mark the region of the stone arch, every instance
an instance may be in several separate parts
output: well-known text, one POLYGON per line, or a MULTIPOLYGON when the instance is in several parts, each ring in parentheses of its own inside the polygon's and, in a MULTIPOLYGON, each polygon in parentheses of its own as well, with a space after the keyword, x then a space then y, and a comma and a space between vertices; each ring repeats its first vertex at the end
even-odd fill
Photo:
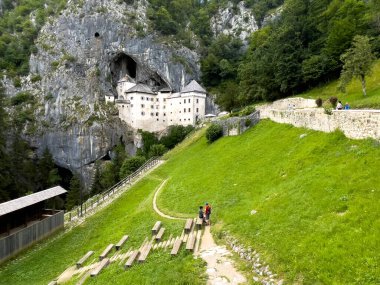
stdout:
POLYGON ((130 56, 124 53, 120 53, 114 57, 111 61, 110 66, 110 70, 112 78, 112 83, 115 87, 116 86, 118 81, 127 75, 134 79, 136 79, 137 69, 137 62, 130 56))

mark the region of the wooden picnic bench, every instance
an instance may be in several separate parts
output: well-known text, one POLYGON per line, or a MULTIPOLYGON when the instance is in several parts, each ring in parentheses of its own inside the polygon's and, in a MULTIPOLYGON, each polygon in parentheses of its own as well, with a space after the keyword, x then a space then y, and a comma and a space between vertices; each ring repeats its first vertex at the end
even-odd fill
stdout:
POLYGON ((184 229, 185 231, 185 232, 189 233, 191 230, 193 223, 193 219, 187 219, 185 225, 184 229))
POLYGON ((93 277, 98 275, 102 269, 106 267, 109 263, 109 258, 104 258, 100 263, 94 270, 94 271, 91 272, 91 276, 93 277))
POLYGON ((118 250, 121 248, 128 239, 129 237, 128 235, 124 235, 119 242, 115 245, 115 249, 118 250))
POLYGON ((131 267, 133 263, 137 258, 139 256, 140 252, 139 250, 136 250, 132 252, 124 266, 126 268, 124 269, 131 267))
POLYGON ((171 255, 177 255, 182 244, 182 239, 178 238, 175 241, 174 245, 171 252, 171 255))
POLYGON ((90 251, 86 253, 76 264, 77 268, 80 268, 83 264, 89 257, 93 255, 94 251, 90 251))
POLYGON ((99 260, 102 261, 110 252, 114 246, 114 244, 111 244, 106 247, 106 248, 99 257, 99 260))
POLYGON ((161 221, 157 221, 153 227, 152 230, 152 234, 155 235, 156 235, 161 227, 161 223, 162 225, 161 221))
POLYGON ((165 228, 161 228, 158 232, 156 236, 155 237, 156 241, 160 241, 161 240, 163 235, 165 231, 165 228))
POLYGON ((203 219, 198 217, 196 221, 196 224, 200 230, 201 226, 202 228, 203 223, 203 219))
POLYGON ((186 250, 188 250, 193 251, 194 249, 196 239, 196 235, 193 233, 192 232, 189 236, 189 237, 186 244, 186 250))
POLYGON ((145 261, 149 253, 152 248, 152 242, 148 242, 150 243, 147 243, 143 250, 138 259, 139 262, 141 262, 145 261))

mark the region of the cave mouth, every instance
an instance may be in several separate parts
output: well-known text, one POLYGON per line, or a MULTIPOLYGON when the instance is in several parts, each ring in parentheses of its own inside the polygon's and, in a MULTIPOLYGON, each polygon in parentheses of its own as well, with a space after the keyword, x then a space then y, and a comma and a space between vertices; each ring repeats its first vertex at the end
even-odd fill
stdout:
POLYGON ((118 81, 127 75, 131 77, 132 79, 136 79, 137 69, 137 64, 135 60, 131 57, 127 55, 124 53, 120 53, 111 61, 110 68, 112 78, 112 82, 115 87, 116 87, 118 81))
POLYGON ((70 182, 73 176, 73 174, 69 169, 56 165, 55 164, 55 168, 59 169, 58 170, 58 174, 61 178, 61 180, 59 184, 62 187, 67 190, 70 188, 70 182))
POLYGON ((100 37, 100 34, 97 32, 95 32, 94 37, 96 38, 100 37))

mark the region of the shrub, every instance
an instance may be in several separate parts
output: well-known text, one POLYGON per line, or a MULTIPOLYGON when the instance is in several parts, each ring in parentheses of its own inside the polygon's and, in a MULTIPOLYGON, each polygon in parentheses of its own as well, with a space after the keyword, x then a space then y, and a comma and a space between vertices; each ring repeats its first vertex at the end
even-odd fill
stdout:
POLYGON ((15 106, 18 105, 32 101, 33 99, 32 95, 28 92, 21 92, 15 95, 15 96, 11 98, 11 105, 15 106))
POLYGON ((167 149, 164 145, 160 144, 155 144, 151 146, 149 152, 149 157, 160 156, 162 156, 167 150, 167 149))
POLYGON ((34 83, 41 80, 43 78, 41 76, 37 74, 37 75, 32 76, 31 78, 31 82, 34 83))
POLYGON ((120 179, 122 179, 124 178, 135 171, 144 164, 146 160, 145 157, 141 156, 136 156, 134 157, 125 159, 121 167, 120 172, 120 179))
POLYGON ((181 125, 174 125, 169 127, 169 131, 167 135, 162 137, 159 144, 163 144, 167 149, 171 149, 185 138, 194 128, 194 127, 190 125, 185 127, 181 125))
POLYGON ((213 124, 207 129, 206 133, 206 137, 209 143, 211 143, 215 141, 221 137, 223 136, 223 127, 220 125, 216 124, 213 124))
POLYGON ((21 81, 20 77, 16 77, 15 79, 14 77, 13 84, 14 82, 14 87, 18 88, 21 87, 22 83, 21 85, 21 81))
POLYGON ((315 100, 317 107, 322 107, 323 101, 321 98, 317 98, 319 99, 316 99, 316 102, 315 100))
POLYGON ((244 125, 246 126, 244 127, 249 127, 251 125, 252 121, 251 119, 246 119, 244 125))
POLYGON ((337 108, 336 107, 338 100, 338 98, 334 96, 329 98, 329 102, 330 102, 333 108, 337 108))
POLYGON ((247 116, 251 114, 255 111, 255 107, 253 106, 249 106, 245 107, 241 112, 240 110, 240 116, 247 116))

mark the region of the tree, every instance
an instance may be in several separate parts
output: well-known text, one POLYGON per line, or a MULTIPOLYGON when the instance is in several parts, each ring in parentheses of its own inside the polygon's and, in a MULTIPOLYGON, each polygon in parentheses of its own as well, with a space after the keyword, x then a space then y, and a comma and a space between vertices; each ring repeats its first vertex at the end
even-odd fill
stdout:
POLYGON ((366 36, 361 36, 359 35, 354 37, 353 46, 344 53, 341 57, 341 59, 344 64, 341 74, 339 88, 343 91, 345 91, 345 88, 350 81, 354 78, 358 78, 361 82, 362 86, 363 95, 366 96, 366 76, 370 75, 372 70, 373 65, 376 58, 372 52, 372 50, 369 38, 366 36))
POLYGON ((151 146, 149 152, 149 157, 160 156, 162 156, 167 150, 167 148, 162 144, 155 144, 151 146))
POLYGON ((96 161, 95 164, 95 172, 94 179, 92 185, 91 194, 93 195, 101 192, 103 189, 101 181, 101 174, 100 170, 99 161, 96 161))
POLYGON ((41 158, 38 162, 38 188, 41 190, 57 185, 61 180, 61 178, 58 173, 58 169, 56 168, 55 167, 52 155, 51 154, 47 148, 46 148, 43 153, 41 158))
POLYGON ((129 158, 125 160, 120 170, 120 177, 123 178, 124 178, 130 174, 131 174, 144 164, 146 160, 145 157, 141 156, 134 156, 136 157, 129 158))
POLYGON ((66 207, 69 211, 70 210, 76 205, 78 205, 80 201, 80 197, 81 185, 79 177, 76 175, 74 175, 70 181, 70 185, 66 200, 66 207))
POLYGON ((7 114, 5 110, 5 98, 4 89, 0 83, 0 127, 1 125, 0 132, 0 203, 9 200, 10 196, 8 187, 11 183, 10 162, 9 157, 6 150, 6 135, 5 131, 7 128, 7 114))

